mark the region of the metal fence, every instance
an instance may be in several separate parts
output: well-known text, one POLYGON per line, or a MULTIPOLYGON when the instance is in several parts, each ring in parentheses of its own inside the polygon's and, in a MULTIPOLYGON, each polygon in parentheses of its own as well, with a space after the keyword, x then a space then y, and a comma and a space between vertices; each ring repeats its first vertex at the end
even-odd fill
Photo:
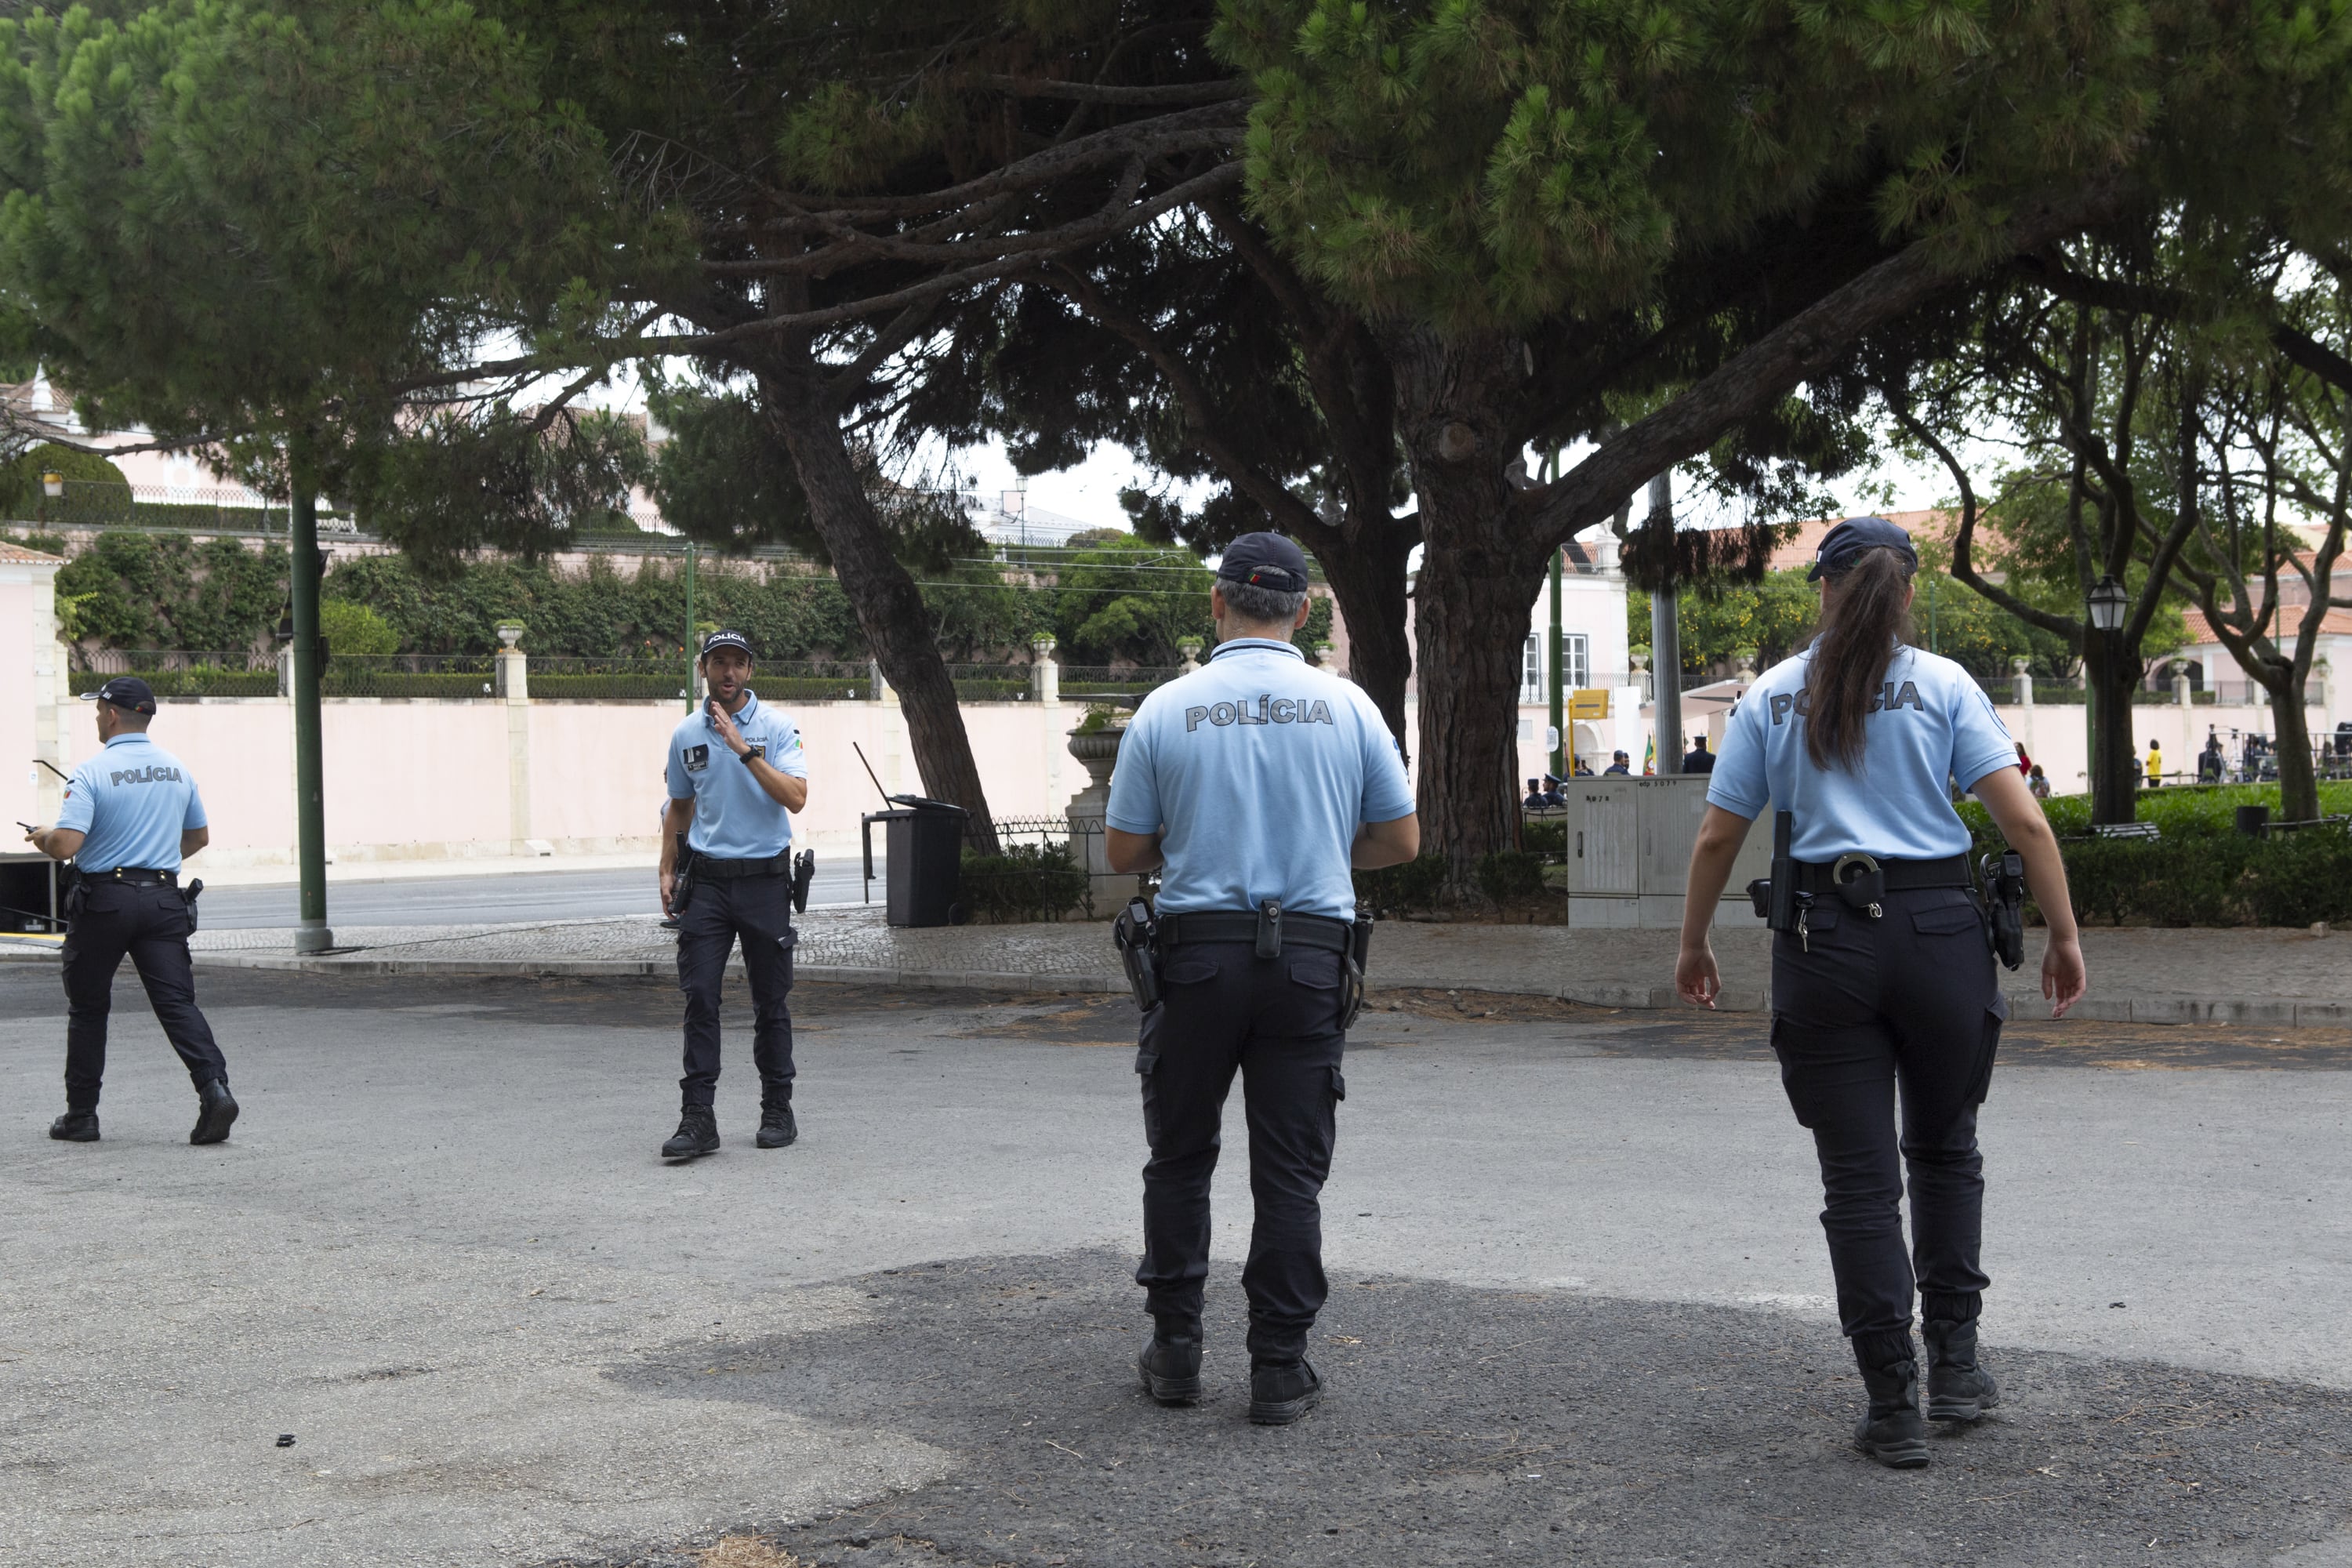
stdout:
POLYGON ((653 700, 683 701, 688 695, 688 667, 683 653, 673 658, 658 660, 533 655, 527 660, 526 679, 530 696, 536 700, 653 700))
POLYGON ((1059 691, 1064 700, 1078 701, 1093 697, 1113 701, 1139 699, 1148 692, 1184 673, 1181 667, 1104 666, 1064 665, 1059 673, 1059 691))
POLYGON ((79 657, 78 666, 68 671, 69 685, 76 696, 94 692, 115 675, 136 675, 145 680, 158 698, 275 697, 279 691, 277 661, 273 654, 248 650, 209 652, 102 649, 79 657))

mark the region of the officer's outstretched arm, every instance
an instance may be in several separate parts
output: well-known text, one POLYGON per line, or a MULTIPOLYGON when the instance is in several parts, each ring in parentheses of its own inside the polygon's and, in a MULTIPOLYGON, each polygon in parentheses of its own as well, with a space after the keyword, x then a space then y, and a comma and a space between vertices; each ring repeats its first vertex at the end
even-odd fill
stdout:
POLYGON ((27 837, 40 851, 59 861, 70 859, 76 855, 85 840, 85 834, 81 831, 52 826, 28 834, 27 837))
POLYGON ((1105 853, 1108 865, 1114 872, 1123 874, 1142 873, 1160 867, 1163 862, 1160 836, 1130 833, 1106 826, 1105 853))
POLYGON ((1353 868, 1373 869, 1413 860, 1419 855, 1420 840, 1417 813, 1410 813, 1403 816, 1381 823, 1363 823, 1351 848, 1350 863, 1353 868))

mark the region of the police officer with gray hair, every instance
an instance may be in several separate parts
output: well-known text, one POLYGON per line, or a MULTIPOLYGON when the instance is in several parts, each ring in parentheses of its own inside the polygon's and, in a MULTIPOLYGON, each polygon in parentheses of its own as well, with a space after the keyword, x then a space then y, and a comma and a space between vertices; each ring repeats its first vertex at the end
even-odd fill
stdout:
POLYGON ((1862 1451, 1893 1468, 1928 1463, 1911 1329, 1916 1298, 1928 1352, 1927 1419, 1970 1423, 1999 1401, 1998 1384, 1978 1357, 1978 1322, 1989 1279, 1980 1267, 1984 1180, 1976 1129, 2007 1006, 1993 969, 1995 954, 2015 968, 2023 950, 2018 911, 2028 883, 2050 926, 2042 989, 2060 1016, 2084 994, 2085 972, 2057 841, 2017 769, 2015 746, 1980 689, 1957 663, 1908 646, 1916 551, 1900 526, 1876 517, 1844 520, 1824 537, 1811 577, 1822 584, 1821 631, 1807 648, 1756 680, 1727 725, 1690 866, 1676 984, 1685 1000, 1712 1007, 1721 983, 1707 935, 1744 836, 1769 802, 1776 810, 1773 874, 1749 889, 1774 931, 1771 1041, 1796 1119, 1814 1135, 1827 1199, 1822 1213, 1842 1321, 1869 1398, 1854 1436, 1862 1451), (1948 775, 1979 795, 2011 847, 1986 859, 1990 883, 1979 902, 1969 830, 1950 805, 1948 775), (1906 1173, 1912 1237, 1906 1254, 1902 1219, 1906 1173))
POLYGON ((112 983, 125 955, 131 959, 160 1025, 189 1073, 199 1098, 199 1115, 189 1142, 204 1145, 225 1141, 240 1110, 226 1083, 226 1060, 195 999, 188 940, 194 928, 194 901, 203 884, 178 885, 183 860, 209 843, 208 820, 195 784, 179 759, 153 743, 146 732, 158 707, 150 686, 135 677, 114 677, 91 695, 102 749, 72 773, 56 826, 29 830, 26 838, 43 853, 76 865, 62 961, 68 1003, 67 1111, 49 1127, 50 1138, 71 1142, 97 1142, 112 983))
POLYGON ((1150 1159, 1143 1171, 1145 1252, 1136 1276, 1157 1327, 1138 1362, 1144 1388, 1161 1404, 1193 1404, 1202 1397, 1202 1315, 1210 1247, 1210 1184, 1220 1150, 1223 1105, 1237 1070, 1244 1083, 1255 1221, 1243 1281, 1250 1310, 1251 1421, 1273 1425, 1297 1420, 1320 1397, 1321 1379, 1305 1355, 1306 1339, 1328 1293, 1321 1259, 1319 1194, 1332 1158, 1346 1028, 1360 1001, 1365 929, 1357 919, 1350 868, 1392 866, 1419 853, 1419 826, 1401 756, 1376 705, 1355 685, 1308 666, 1288 638, 1307 616, 1308 565, 1297 544, 1276 533, 1250 533, 1223 552, 1210 600, 1218 642, 1204 668, 1153 690, 1140 705, 1119 747, 1107 811, 1107 857, 1115 871, 1162 871, 1156 909, 1132 903, 1117 928, 1143 1011, 1138 1059, 1150 1159))

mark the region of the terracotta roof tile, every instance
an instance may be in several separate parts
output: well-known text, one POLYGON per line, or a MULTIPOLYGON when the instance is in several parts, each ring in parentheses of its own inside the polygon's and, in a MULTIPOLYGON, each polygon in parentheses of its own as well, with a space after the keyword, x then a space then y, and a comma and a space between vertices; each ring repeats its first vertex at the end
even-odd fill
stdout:
MULTIPOLYGON (((2189 646, 2219 643, 2201 610, 2191 607, 2182 611, 2189 646)), ((2307 605, 2299 603, 2281 605, 2274 622, 2274 635, 2293 636, 2299 631, 2307 605)), ((2323 636, 2352 636, 2352 610, 2329 608, 2323 615, 2320 630, 2323 636)))
POLYGON ((0 540, 0 563, 46 563, 63 564, 62 557, 34 551, 11 542, 0 540))

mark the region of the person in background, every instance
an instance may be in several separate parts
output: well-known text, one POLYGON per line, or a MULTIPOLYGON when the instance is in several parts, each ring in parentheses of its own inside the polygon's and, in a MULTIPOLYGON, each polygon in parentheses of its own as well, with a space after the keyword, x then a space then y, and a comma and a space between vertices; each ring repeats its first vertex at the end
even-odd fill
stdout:
POLYGON ((1562 780, 1557 775, 1547 773, 1544 777, 1544 801, 1547 808, 1560 808, 1566 805, 1565 798, 1561 792, 1562 780))
POLYGON ((1544 809, 1548 804, 1539 780, 1531 778, 1527 781, 1528 794, 1521 803, 1521 809, 1531 811, 1544 809))
POLYGON ((2209 739, 2198 760, 2198 775, 2200 784, 2216 784, 2221 783, 2227 771, 2227 763, 2223 745, 2215 728, 2209 726, 2209 739))
POLYGON ((2037 763, 2031 766, 2028 778, 2028 788, 2036 800, 2048 800, 2053 793, 2042 766, 2037 763))
POLYGON ((1603 776, 1630 776, 1631 773, 1629 753, 1622 750, 1612 752, 1612 763, 1603 773, 1603 776))
POLYGON ((2162 761, 2159 742, 2154 738, 2150 739, 2146 763, 2146 781, 2147 787, 2154 788, 2159 786, 2161 780, 2162 761))
POLYGON ((1691 750, 1682 760, 1682 772, 1686 774, 1701 774, 1711 773, 1716 763, 1715 755, 1709 751, 1706 735, 1702 734, 1693 738, 1691 750))
POLYGON ((2016 749, 2019 770, 2021 775, 2031 778, 2036 770, 2031 762, 2023 743, 2021 742, 2016 743, 2016 749))

